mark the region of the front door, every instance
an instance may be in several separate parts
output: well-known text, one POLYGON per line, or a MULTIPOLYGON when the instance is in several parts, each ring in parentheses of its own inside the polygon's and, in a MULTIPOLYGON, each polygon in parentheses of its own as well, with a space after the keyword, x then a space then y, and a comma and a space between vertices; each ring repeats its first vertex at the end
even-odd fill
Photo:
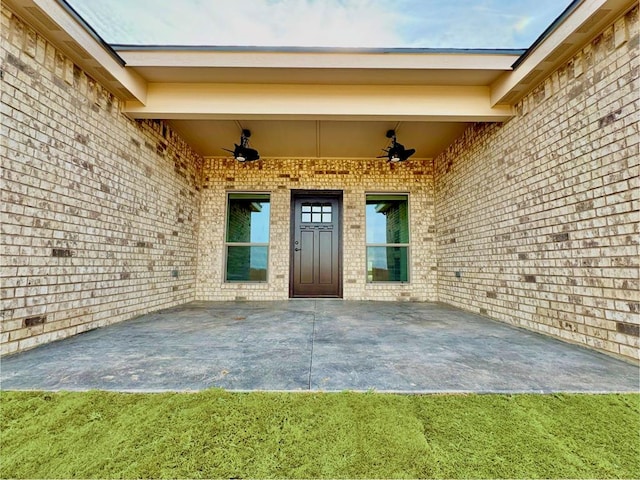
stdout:
POLYGON ((342 297, 341 246, 341 218, 342 194, 334 192, 311 192, 300 193, 292 192, 292 221, 291 274, 290 297, 342 297))

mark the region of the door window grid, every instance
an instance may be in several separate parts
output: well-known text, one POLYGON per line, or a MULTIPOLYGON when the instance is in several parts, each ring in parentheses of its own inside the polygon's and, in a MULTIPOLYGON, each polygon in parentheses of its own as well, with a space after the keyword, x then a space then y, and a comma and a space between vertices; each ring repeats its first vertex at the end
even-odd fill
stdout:
POLYGON ((301 205, 301 223, 332 223, 332 208, 331 204, 306 203, 301 205))

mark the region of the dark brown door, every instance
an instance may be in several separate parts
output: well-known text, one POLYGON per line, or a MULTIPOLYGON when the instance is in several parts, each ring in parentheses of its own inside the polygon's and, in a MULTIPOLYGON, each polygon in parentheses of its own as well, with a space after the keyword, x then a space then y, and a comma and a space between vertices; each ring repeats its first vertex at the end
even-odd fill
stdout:
POLYGON ((291 293, 292 297, 342 297, 341 248, 341 194, 323 194, 317 192, 313 194, 293 194, 292 200, 291 293))

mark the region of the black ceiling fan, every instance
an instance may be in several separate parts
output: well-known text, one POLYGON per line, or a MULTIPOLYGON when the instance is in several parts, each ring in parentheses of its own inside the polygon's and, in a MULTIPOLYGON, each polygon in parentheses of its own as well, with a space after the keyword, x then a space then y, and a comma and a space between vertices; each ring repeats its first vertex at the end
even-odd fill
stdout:
POLYGON ((231 153, 232 153, 235 159, 240 162, 249 162, 259 160, 260 156, 257 150, 252 148, 248 147, 249 142, 249 138, 251 135, 251 131, 247 129, 243 129, 240 140, 240 144, 234 144, 235 148, 232 150, 224 148, 222 149, 231 153))
POLYGON ((395 130, 388 130, 386 133, 386 137, 391 139, 392 142, 388 149, 384 150, 387 154, 380 156, 376 158, 388 158, 388 162, 393 163, 403 162, 407 160, 410 156, 414 154, 416 150, 414 149, 405 149, 404 145, 397 142, 395 130))

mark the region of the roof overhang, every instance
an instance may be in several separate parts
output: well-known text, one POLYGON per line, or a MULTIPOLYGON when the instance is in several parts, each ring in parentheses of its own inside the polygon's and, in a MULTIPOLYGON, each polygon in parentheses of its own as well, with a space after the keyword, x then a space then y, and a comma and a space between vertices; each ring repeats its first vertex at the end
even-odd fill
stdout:
POLYGON ((114 45, 113 47, 126 62, 127 66, 135 70, 148 81, 154 83, 242 83, 317 84, 444 85, 465 85, 469 86, 488 85, 504 72, 511 70, 511 66, 524 51, 518 50, 395 49, 298 48, 177 46, 140 46, 114 45))
POLYGON ((504 104, 515 104, 560 66, 576 54, 608 25, 624 14, 637 3, 637 0, 584 0, 573 2, 566 11, 532 46, 514 65, 513 71, 503 74, 491 86, 491 105, 504 104))
POLYGON ((64 0, 4 0, 5 4, 22 18, 33 25, 76 63, 121 98, 145 105, 148 86, 154 84, 206 83, 393 85, 434 86, 488 86, 490 90, 489 105, 514 104, 603 29, 635 4, 635 0, 575 0, 526 53, 514 50, 354 49, 308 48, 203 47, 185 46, 181 47, 108 45, 64 0))
MULTIPOLYGON (((133 118, 167 119, 202 155, 210 155, 214 146, 229 145, 232 133, 251 125, 265 129, 271 121, 273 137, 290 138, 307 135, 315 142, 315 155, 334 151, 330 146, 339 139, 341 121, 360 137, 370 139, 359 126, 365 123, 379 135, 388 127, 397 129, 402 121, 405 135, 412 131, 415 137, 402 142, 410 144, 430 135, 442 138, 441 144, 429 144, 426 158, 439 153, 468 122, 502 122, 514 115, 512 106, 610 24, 635 4, 634 0, 576 0, 527 51, 501 50, 275 48, 107 45, 64 0, 4 0, 6 5, 33 26, 66 55, 118 97, 124 100, 124 113, 133 118), (213 131, 229 133, 223 138, 206 134, 213 131)), ((296 153, 280 150, 274 144, 273 155, 296 153)), ((354 149, 352 153, 358 157, 364 150, 354 149)), ((257 131, 252 140, 261 138, 257 131)))
POLYGON ((197 150, 206 157, 224 154, 220 147, 233 145, 242 127, 252 129, 252 142, 263 156, 344 157, 370 157, 381 152, 387 143, 385 131, 396 128, 402 142, 417 150, 416 158, 433 158, 457 138, 470 122, 503 122, 514 114, 510 105, 490 105, 490 84, 511 67, 522 52, 506 51, 490 51, 407 49, 378 50, 274 48, 151 47, 114 46, 127 65, 149 81, 146 102, 127 101, 125 110, 132 118, 165 118, 197 150))
POLYGON ((124 61, 66 4, 53 0, 3 0, 4 4, 21 18, 32 25, 46 38, 54 44, 62 52, 110 91, 118 97, 126 100, 133 99, 144 102, 146 98, 147 81, 140 76, 137 72, 124 66, 124 61))

